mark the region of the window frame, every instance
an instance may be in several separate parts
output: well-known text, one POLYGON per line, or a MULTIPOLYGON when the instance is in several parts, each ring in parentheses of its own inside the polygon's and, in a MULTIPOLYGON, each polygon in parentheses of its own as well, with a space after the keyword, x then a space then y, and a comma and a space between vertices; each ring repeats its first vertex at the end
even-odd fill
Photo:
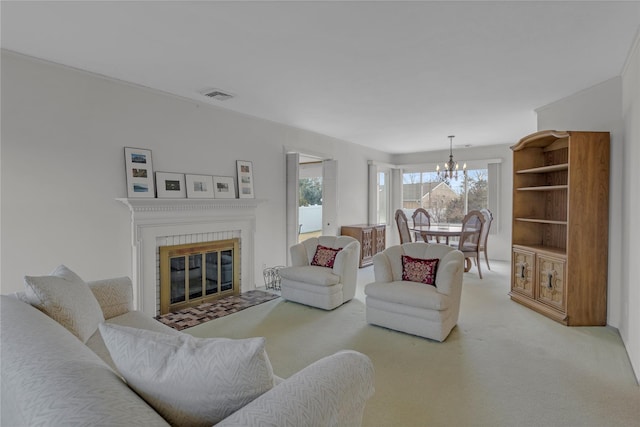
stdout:
MULTIPOLYGON (((490 230, 490 234, 497 234, 500 229, 499 215, 498 215, 500 203, 502 158, 493 158, 489 159, 457 160, 460 165, 467 163, 467 170, 487 169, 487 208, 492 212, 494 219, 490 230)), ((426 163, 410 164, 399 166, 400 170, 400 178, 401 182, 399 186, 400 194, 401 192, 398 208, 402 209, 404 202, 403 194, 404 173, 435 172, 438 163, 424 162, 426 163)), ((459 180, 462 172, 459 171, 459 180)))
POLYGON ((392 193, 394 189, 393 182, 392 165, 385 164, 369 161, 369 179, 368 200, 369 204, 368 215, 368 222, 371 224, 383 224, 389 226, 393 220, 392 193), (385 185, 386 189, 384 197, 385 205, 385 211, 386 221, 380 223, 380 213, 381 207, 379 193, 379 174, 385 174, 385 185))

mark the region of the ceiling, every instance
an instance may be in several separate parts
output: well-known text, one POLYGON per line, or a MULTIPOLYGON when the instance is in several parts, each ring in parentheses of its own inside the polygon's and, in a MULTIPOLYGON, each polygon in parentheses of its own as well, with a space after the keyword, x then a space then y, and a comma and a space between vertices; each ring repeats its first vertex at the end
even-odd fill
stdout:
POLYGON ((536 128, 534 109, 619 75, 640 26, 640 1, 499 2, 417 2, 379 1, 255 2, 119 1, 23 2, 1 1, 1 40, 2 48, 133 83, 186 98, 308 130, 391 153, 407 153, 448 148, 450 134, 456 135, 454 146, 512 143, 536 128), (209 100, 199 92, 212 87, 237 95, 226 101, 209 100))

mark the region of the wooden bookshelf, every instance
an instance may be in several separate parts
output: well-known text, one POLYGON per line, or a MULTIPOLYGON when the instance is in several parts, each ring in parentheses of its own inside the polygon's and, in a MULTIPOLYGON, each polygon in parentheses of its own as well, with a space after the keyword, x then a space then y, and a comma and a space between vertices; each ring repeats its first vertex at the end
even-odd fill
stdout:
POLYGON ((606 325, 608 230, 609 132, 577 132, 541 131, 525 137, 512 147, 514 171, 513 176, 512 275, 510 295, 512 299, 566 325, 606 325))

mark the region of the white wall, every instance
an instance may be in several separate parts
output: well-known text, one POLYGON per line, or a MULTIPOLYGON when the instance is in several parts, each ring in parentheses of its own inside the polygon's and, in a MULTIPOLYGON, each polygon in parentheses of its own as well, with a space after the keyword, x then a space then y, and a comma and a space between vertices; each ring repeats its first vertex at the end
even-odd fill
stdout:
POLYGON ((286 264, 285 217, 285 176, 284 147, 297 148, 302 152, 320 152, 338 161, 339 199, 339 224, 360 223, 367 221, 367 160, 388 161, 388 155, 321 135, 236 113, 45 62, 3 51, 1 81, 2 124, 1 137, 1 269, 0 294, 21 290, 23 275, 45 275, 62 262, 87 280, 131 274, 130 218, 128 210, 114 199, 126 196, 123 146, 152 149, 154 171, 163 171, 235 176, 235 160, 253 160, 256 198, 267 200, 258 207, 255 259, 256 281, 261 281, 261 266, 286 264))
POLYGON ((622 85, 622 99, 624 126, 622 198, 622 246, 621 297, 621 316, 619 329, 637 377, 640 382, 640 289, 638 277, 638 268, 636 264, 640 258, 640 226, 637 220, 640 210, 640 77, 640 31, 623 72, 622 85))
MULTIPOLYGON (((489 235, 488 254, 491 259, 504 260, 511 260, 512 194, 512 152, 509 146, 514 145, 517 141, 511 143, 491 146, 475 147, 454 150, 454 159, 461 164, 470 160, 479 161, 489 159, 501 159, 498 203, 498 212, 493 212, 495 220, 491 228, 498 233, 489 235)), ((448 159, 449 154, 448 150, 426 152, 393 156, 393 163, 402 168, 402 165, 431 164, 441 163, 448 159)), ((398 232, 394 230, 393 235, 397 237, 398 232)))
POLYGON ((609 242, 607 323, 619 329, 637 375, 640 374, 640 294, 638 290, 637 268, 634 264, 640 259, 637 243, 640 228, 635 220, 638 210, 638 176, 637 165, 640 158, 638 147, 640 143, 640 86, 638 82, 639 69, 638 48, 636 43, 635 51, 630 57, 623 76, 614 78, 538 109, 538 129, 597 131, 609 131, 611 135, 611 149, 609 207, 609 242))

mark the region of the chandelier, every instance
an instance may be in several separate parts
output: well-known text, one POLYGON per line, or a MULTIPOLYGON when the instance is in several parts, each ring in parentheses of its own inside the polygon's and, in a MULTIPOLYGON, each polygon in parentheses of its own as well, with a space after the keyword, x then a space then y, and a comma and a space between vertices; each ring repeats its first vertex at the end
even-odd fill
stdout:
MULTIPOLYGON (((442 170, 440 169, 440 165, 437 165, 436 170, 438 176, 441 180, 452 179, 458 179, 458 171, 459 167, 458 163, 453 160, 452 147, 452 143, 454 135, 447 136, 450 140, 450 153, 448 162, 444 163, 444 169, 442 170)), ((467 175, 466 166, 466 162, 463 166, 463 176, 466 177, 467 175)))

